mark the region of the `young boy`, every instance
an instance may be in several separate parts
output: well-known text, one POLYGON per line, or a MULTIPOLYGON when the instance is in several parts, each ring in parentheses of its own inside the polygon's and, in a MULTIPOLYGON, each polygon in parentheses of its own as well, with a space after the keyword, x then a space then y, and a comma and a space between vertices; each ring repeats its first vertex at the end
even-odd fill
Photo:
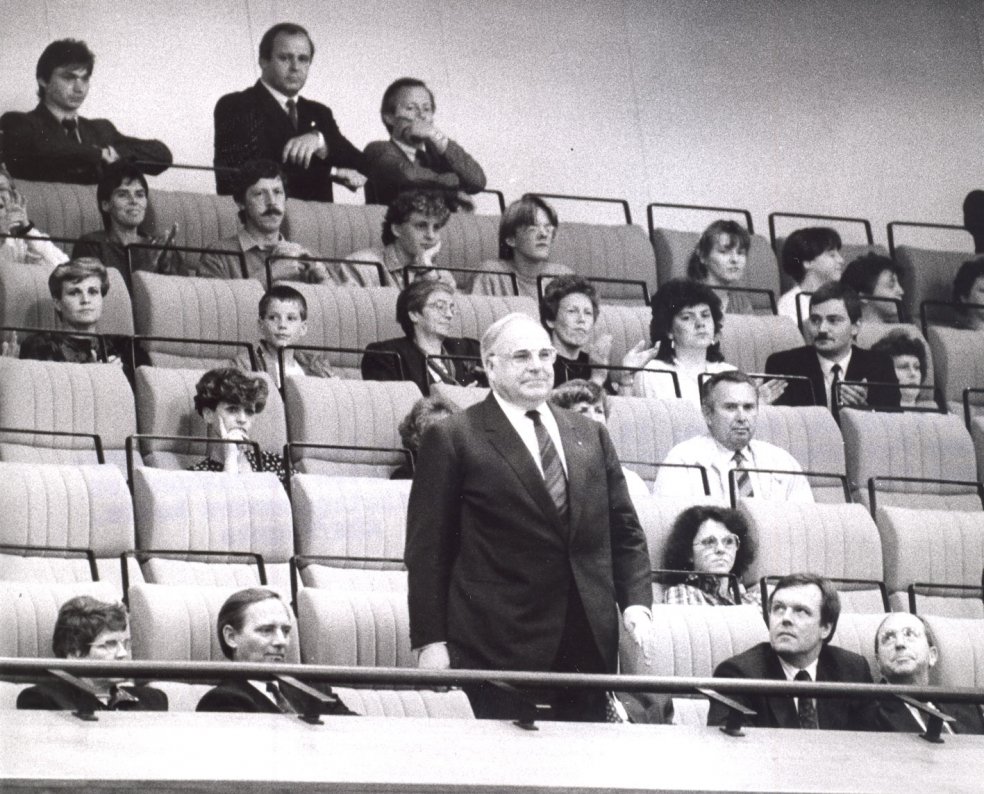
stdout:
MULTIPOLYGON (((264 294, 259 303, 259 314, 258 325, 260 341, 256 348, 257 362, 261 370, 266 371, 277 385, 281 386, 278 356, 278 349, 300 344, 307 332, 307 303, 303 295, 292 287, 282 284, 276 284, 264 294)), ((286 375, 304 375, 318 377, 334 377, 327 355, 313 351, 284 350, 284 371, 286 375)), ((249 369, 248 361, 241 360, 244 369, 249 369)))

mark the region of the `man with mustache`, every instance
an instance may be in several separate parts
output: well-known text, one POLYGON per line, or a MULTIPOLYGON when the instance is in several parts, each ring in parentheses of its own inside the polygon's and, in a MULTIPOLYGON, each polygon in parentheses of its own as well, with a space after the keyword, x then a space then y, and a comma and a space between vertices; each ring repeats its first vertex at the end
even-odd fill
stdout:
POLYGON ((807 477, 795 473, 801 471, 801 465, 788 452, 770 443, 754 439, 758 415, 759 395, 757 386, 750 377, 740 371, 726 371, 711 376, 704 385, 701 404, 709 435, 695 437, 679 443, 671 449, 657 473, 654 489, 655 495, 704 497, 699 470, 682 466, 701 466, 706 470, 711 497, 724 500, 729 498, 729 473, 733 470, 761 470, 736 475, 736 493, 740 496, 799 502, 814 502, 807 477))
POLYGON ((896 407, 900 404, 900 393, 892 359, 887 355, 860 348, 854 344, 860 329, 862 306, 857 292, 835 280, 820 287, 810 296, 808 329, 814 344, 774 353, 766 361, 767 374, 805 377, 810 383, 799 380, 790 381, 786 389, 774 404, 796 406, 825 405, 834 410, 834 393, 839 390, 839 404, 845 407, 861 405, 896 407), (835 385, 841 381, 849 382, 839 388, 835 385))
POLYGON ((287 241, 281 233, 287 197, 282 173, 276 162, 265 160, 248 162, 239 172, 233 193, 243 227, 237 234, 221 239, 200 260, 194 275, 202 277, 235 279, 245 277, 266 282, 266 260, 273 255, 288 258, 271 262, 272 280, 324 281, 327 275, 324 262, 301 261, 294 257, 312 257, 302 245, 287 241), (242 252, 247 272, 243 273, 240 257, 231 252, 242 252))
MULTIPOLYGON (((719 664, 713 673, 716 678, 766 679, 803 682, 872 683, 867 661, 858 654, 830 645, 840 613, 840 600, 837 592, 829 581, 814 574, 793 574, 781 578, 776 584, 768 603, 769 642, 763 642, 719 664)), ((756 727, 843 730, 876 730, 876 706, 873 700, 842 698, 818 698, 731 694, 733 698, 757 712, 752 722, 756 727)), ((708 716, 708 725, 724 725, 728 715, 727 707, 712 700, 708 716)))
MULTIPOLYGON (((621 466, 604 426, 581 415, 548 406, 556 351, 543 327, 529 315, 513 312, 491 325, 481 340, 481 357, 492 391, 485 400, 428 428, 422 440, 408 510, 405 558, 409 577, 410 638, 420 667, 591 673, 615 673, 620 615, 626 629, 648 657, 652 654, 650 565, 646 541, 628 493, 621 466)), ((531 698, 551 706, 550 719, 604 721, 608 704, 604 691, 567 689, 536 692, 531 698)), ((481 685, 465 688, 478 718, 516 719, 515 704, 496 687, 481 685)))

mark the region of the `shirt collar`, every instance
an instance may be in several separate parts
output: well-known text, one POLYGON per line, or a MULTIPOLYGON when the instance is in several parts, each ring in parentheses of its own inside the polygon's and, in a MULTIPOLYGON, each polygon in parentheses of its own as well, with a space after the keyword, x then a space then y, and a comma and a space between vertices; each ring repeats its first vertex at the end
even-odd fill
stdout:
MULTIPOLYGON (((238 239, 241 250, 244 252, 255 249, 263 249, 267 244, 257 240, 243 227, 238 234, 238 239)), ((282 234, 278 233, 277 242, 283 242, 285 239, 282 234)))
POLYGON ((263 86, 277 102, 286 114, 287 110, 286 104, 289 99, 293 99, 295 103, 299 102, 300 97, 299 93, 292 97, 286 95, 264 82, 261 77, 260 82, 263 86))
POLYGON ((844 380, 853 351, 853 345, 844 357, 838 360, 832 360, 824 357, 817 354, 818 359, 821 370, 825 379, 830 379, 832 367, 836 364, 840 365, 840 379, 844 380))
POLYGON ((494 390, 492 393, 495 399, 506 415, 512 422, 530 419, 525 415, 531 410, 536 410, 543 416, 549 412, 546 401, 532 409, 524 408, 510 403, 498 394, 494 390))
POLYGON ((801 669, 805 669, 809 674, 812 681, 817 681, 817 676, 818 658, 804 668, 798 668, 791 665, 781 657, 778 658, 786 677, 789 681, 795 680, 797 674, 801 669))
MULTIPOLYGON (((732 450, 724 446, 715 438, 711 436, 712 443, 713 442, 722 461, 726 461, 729 465, 733 460, 736 450, 732 450)), ((747 464, 746 468, 754 468, 754 455, 750 440, 749 444, 737 451, 742 453, 747 464)))

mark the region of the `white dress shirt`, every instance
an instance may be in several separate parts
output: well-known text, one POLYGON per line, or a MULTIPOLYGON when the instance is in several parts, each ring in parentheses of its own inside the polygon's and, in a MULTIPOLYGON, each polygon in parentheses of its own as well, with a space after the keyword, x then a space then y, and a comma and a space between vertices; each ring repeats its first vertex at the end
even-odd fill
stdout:
MULTIPOLYGON (((812 682, 817 680, 817 674, 818 658, 804 668, 798 668, 791 665, 785 661, 782 657, 778 657, 787 680, 794 681, 796 676, 801 670, 805 670, 810 676, 812 682)), ((798 703, 799 699, 795 696, 793 699, 797 712, 799 711, 798 703)))
MULTIPOLYGON (((542 476, 543 472, 539 448, 539 444, 532 419, 526 416, 529 409, 519 407, 507 402, 493 391, 493 396, 504 413, 507 419, 516 431, 529 451, 534 462, 542 476)), ((557 451, 566 476, 567 472, 567 466, 565 454, 556 420, 549 408, 546 401, 533 410, 539 411, 542 422, 557 451)))
POLYGON ((839 379, 844 380, 852 356, 853 346, 843 358, 836 360, 826 358, 817 354, 819 364, 823 375, 825 387, 825 400, 828 408, 832 407, 831 402, 831 388, 834 378, 832 370, 835 365, 840 365, 839 379))

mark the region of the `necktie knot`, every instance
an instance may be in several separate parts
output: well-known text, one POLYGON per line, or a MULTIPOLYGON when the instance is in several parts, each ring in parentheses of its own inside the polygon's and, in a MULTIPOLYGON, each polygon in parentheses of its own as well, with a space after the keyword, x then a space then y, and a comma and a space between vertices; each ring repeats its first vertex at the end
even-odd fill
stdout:
POLYGON ((834 364, 831 370, 834 380, 838 379, 841 373, 841 366, 838 364, 834 364))
POLYGON ((525 415, 533 421, 534 425, 542 425, 542 420, 540 414, 538 410, 529 410, 525 415))
POLYGON ((812 682, 812 678, 807 670, 801 670, 796 673, 795 680, 799 681, 812 682))
POLYGON ((66 136, 80 142, 80 138, 77 119, 73 118, 66 118, 61 121, 61 126, 65 132, 66 136))
POLYGON ((737 450, 734 454, 732 459, 737 467, 741 467, 745 462, 745 457, 741 450, 737 450))

